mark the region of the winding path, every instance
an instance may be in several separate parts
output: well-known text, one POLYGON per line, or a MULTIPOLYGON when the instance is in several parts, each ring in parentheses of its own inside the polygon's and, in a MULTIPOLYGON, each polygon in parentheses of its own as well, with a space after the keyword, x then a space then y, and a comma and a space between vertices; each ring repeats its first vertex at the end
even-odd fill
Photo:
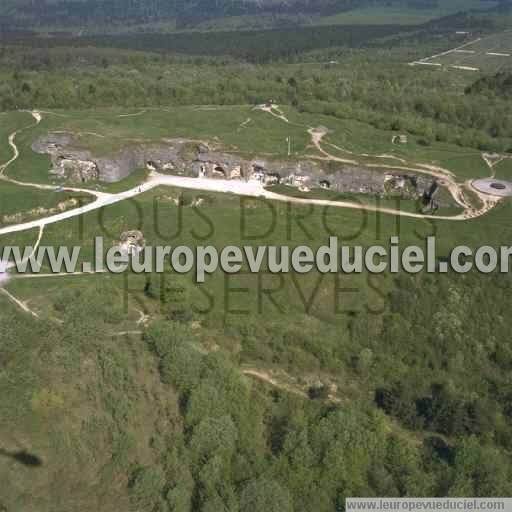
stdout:
MULTIPOLYGON (((363 210, 419 219, 426 219, 460 221, 481 216, 495 206, 499 200, 476 192, 482 202, 482 208, 476 209, 465 199, 462 187, 456 180, 453 173, 445 169, 418 163, 415 167, 399 166, 395 168, 427 174, 441 179, 459 205, 464 208, 464 212, 454 216, 434 216, 389 208, 355 203, 347 201, 336 201, 308 198, 297 198, 271 192, 256 180, 243 181, 202 178, 192 178, 159 174, 153 171, 144 184, 119 193, 107 193, 86 189, 66 187, 70 191, 94 195, 96 200, 84 206, 47 217, 27 222, 0 228, 0 235, 15 233, 43 227, 91 212, 101 208, 126 200, 131 199, 156 187, 165 186, 222 193, 232 193, 237 195, 262 198, 277 201, 308 205, 345 208, 356 210, 363 210)), ((13 150, 13 157, 0 167, 0 179, 20 186, 33 187, 40 189, 54 190, 56 186, 21 182, 7 177, 4 172, 19 156, 19 150, 15 142, 15 136, 22 130, 18 130, 9 135, 9 143, 13 150)), ((356 161, 339 158, 327 152, 322 146, 322 140, 327 132, 311 127, 308 131, 315 147, 324 156, 315 158, 354 164, 356 161)), ((278 114, 263 106, 259 108, 285 122, 289 122, 284 115, 278 114)), ((36 122, 31 127, 40 124, 42 116, 38 110, 31 113, 36 122)), ((368 167, 381 168, 389 168, 389 165, 379 164, 368 164, 368 167)))
POLYGON ((13 155, 11 159, 5 163, 0 166, 0 176, 4 176, 5 171, 19 156, 19 151, 17 146, 15 143, 15 138, 17 134, 26 129, 31 128, 37 126, 41 122, 42 118, 40 113, 35 111, 31 113, 35 120, 35 123, 23 128, 18 129, 9 135, 8 142, 13 151, 13 155))
MULTIPOLYGON (((410 214, 392 209, 378 208, 378 210, 386 213, 407 216, 412 216, 418 218, 434 218, 440 220, 466 220, 478 217, 483 215, 496 206, 500 199, 499 197, 493 197, 482 193, 478 190, 471 186, 471 180, 461 185, 456 181, 454 173, 441 167, 427 164, 414 163, 410 164, 405 160, 401 158, 386 154, 378 155, 362 154, 363 157, 382 158, 394 159, 405 165, 396 165, 374 164, 368 163, 364 165, 369 168, 390 169, 390 168, 403 170, 432 176, 439 179, 440 184, 446 187, 458 205, 464 209, 464 212, 455 216, 434 216, 423 214, 410 214), (473 192, 479 199, 481 203, 481 207, 477 209, 464 197, 464 188, 473 192)), ((325 157, 319 157, 311 156, 311 158, 350 164, 358 164, 358 161, 345 159, 337 157, 327 152, 322 146, 322 140, 328 132, 317 128, 311 128, 307 131, 311 135, 312 142, 315 147, 325 157)), ((334 148, 341 151, 346 151, 343 148, 330 144, 334 148)), ((352 155, 355 153, 347 152, 352 155)))
MULTIPOLYGON (((203 178, 192 178, 159 174, 153 171, 146 182, 131 189, 115 194, 86 189, 66 187, 69 191, 93 195, 96 199, 87 205, 40 219, 0 228, 0 235, 22 232, 35 228, 39 229, 38 237, 33 249, 34 254, 41 243, 46 226, 79 216, 119 202, 131 199, 156 187, 165 186, 222 193, 230 193, 238 195, 291 203, 362 210, 419 219, 462 221, 483 215, 495 206, 500 199, 477 192, 468 181, 462 185, 457 182, 453 173, 449 170, 424 164, 413 164, 411 168, 408 162, 393 155, 357 155, 358 156, 395 159, 403 165, 394 168, 427 174, 438 178, 449 191, 457 203, 465 210, 457 216, 435 216, 398 210, 391 208, 360 204, 347 201, 337 201, 291 197, 269 191, 259 181, 223 180, 203 178), (478 196, 483 205, 478 209, 474 208, 464 197, 463 187, 469 189, 478 196)), ((38 125, 42 119, 42 111, 31 111, 35 123, 15 131, 9 135, 8 142, 13 151, 13 156, 5 163, 0 166, 0 180, 20 186, 54 191, 56 186, 17 181, 7 176, 6 172, 9 166, 18 159, 20 153, 15 141, 17 134, 24 130, 38 125)), ((356 160, 343 159, 327 152, 322 146, 322 141, 328 131, 317 128, 308 128, 314 146, 322 156, 311 156, 311 158, 353 164, 358 164, 356 160)), ((5 285, 10 281, 8 272, 14 264, 3 266, 0 260, 0 292, 25 312, 38 319, 38 314, 29 308, 26 303, 18 299, 6 290, 5 285)), ((257 108, 286 123, 291 123, 277 105, 271 107, 263 105, 257 108)), ((255 371, 246 371, 245 374, 265 380, 275 385, 267 376, 255 371)), ((365 164, 369 167, 378 168, 391 168, 388 164, 365 164)), ((36 277, 49 277, 66 276, 71 274, 49 274, 36 277)), ((335 149, 352 154, 332 144, 326 143, 335 149)), ((145 322, 146 318, 143 314, 137 325, 145 322)), ((128 114, 123 116, 142 115, 145 111, 134 114, 128 114)), ((86 275, 83 271, 70 275, 86 275)), ((21 277, 31 278, 37 276, 26 275, 21 277)), ((250 122, 250 117, 242 126, 250 122)))

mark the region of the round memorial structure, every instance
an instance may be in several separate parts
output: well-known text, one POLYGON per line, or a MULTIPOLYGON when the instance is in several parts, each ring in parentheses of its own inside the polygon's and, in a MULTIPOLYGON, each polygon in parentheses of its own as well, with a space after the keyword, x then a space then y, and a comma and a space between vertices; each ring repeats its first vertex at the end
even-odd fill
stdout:
POLYGON ((485 178, 472 181, 472 187, 481 192, 490 195, 498 197, 512 197, 512 182, 490 178, 485 178))

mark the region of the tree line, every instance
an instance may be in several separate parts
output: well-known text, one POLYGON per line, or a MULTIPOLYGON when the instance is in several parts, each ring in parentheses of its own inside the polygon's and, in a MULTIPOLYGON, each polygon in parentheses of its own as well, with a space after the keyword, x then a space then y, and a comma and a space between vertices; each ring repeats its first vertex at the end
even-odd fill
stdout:
POLYGON ((409 132, 427 145, 436 141, 453 143, 465 147, 504 152, 512 150, 512 107, 507 95, 509 77, 507 73, 480 79, 463 94, 443 74, 413 70, 393 60, 393 51, 338 50, 318 51, 301 57, 296 64, 279 62, 263 64, 249 64, 231 57, 175 56, 110 49, 64 48, 30 51, 11 47, 0 50, 3 77, 0 87, 0 110, 10 110, 20 108, 89 108, 114 105, 129 107, 171 105, 215 104, 224 105, 257 104, 271 99, 306 112, 366 122, 379 129, 409 132), (205 79, 196 82, 191 78, 197 70, 205 79))

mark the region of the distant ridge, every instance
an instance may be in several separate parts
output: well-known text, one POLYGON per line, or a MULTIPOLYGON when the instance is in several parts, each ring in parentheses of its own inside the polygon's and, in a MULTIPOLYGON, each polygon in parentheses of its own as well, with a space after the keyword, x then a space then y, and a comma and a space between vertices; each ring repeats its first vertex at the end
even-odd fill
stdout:
MULTIPOLYGON (((271 26, 287 26, 307 23, 315 16, 329 16, 366 7, 404 9, 420 12, 450 6, 450 0, 214 0, 21 0, 1 0, 0 5, 0 27, 4 30, 35 28, 33 29, 66 30, 72 27, 77 28, 105 27, 120 30, 127 29, 132 26, 141 26, 141 30, 150 30, 153 26, 167 25, 175 29, 192 29, 201 23, 235 17, 246 17, 254 20, 256 25, 263 17, 269 18, 271 26)), ((500 5, 510 5, 510 0, 504 0, 500 5)), ((495 0, 489 0, 489 7, 496 5, 495 0)), ((468 9, 473 3, 468 0, 468 9)))

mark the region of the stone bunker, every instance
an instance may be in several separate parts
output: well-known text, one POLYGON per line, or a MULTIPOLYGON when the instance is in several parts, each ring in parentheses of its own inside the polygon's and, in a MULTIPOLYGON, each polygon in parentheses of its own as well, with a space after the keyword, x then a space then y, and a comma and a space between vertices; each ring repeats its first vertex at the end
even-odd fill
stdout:
POLYGON ((142 232, 138 230, 132 230, 121 233, 119 247, 124 250, 128 254, 137 254, 144 248, 146 243, 142 232))
POLYGON ((316 188, 340 193, 363 194, 386 196, 390 195, 408 199, 420 199, 431 189, 434 180, 429 177, 401 171, 391 168, 383 171, 370 169, 361 165, 332 164, 313 160, 292 161, 256 158, 250 159, 231 153, 219 144, 212 144, 184 139, 163 139, 158 143, 132 145, 120 149, 107 156, 95 156, 91 151, 82 149, 78 135, 58 132, 41 137, 33 143, 32 148, 35 152, 50 155, 52 167, 50 174, 77 183, 92 181, 116 182, 122 180, 138 169, 144 168, 151 172, 165 173, 190 177, 229 180, 254 180, 265 186, 286 185, 308 192, 316 188))

